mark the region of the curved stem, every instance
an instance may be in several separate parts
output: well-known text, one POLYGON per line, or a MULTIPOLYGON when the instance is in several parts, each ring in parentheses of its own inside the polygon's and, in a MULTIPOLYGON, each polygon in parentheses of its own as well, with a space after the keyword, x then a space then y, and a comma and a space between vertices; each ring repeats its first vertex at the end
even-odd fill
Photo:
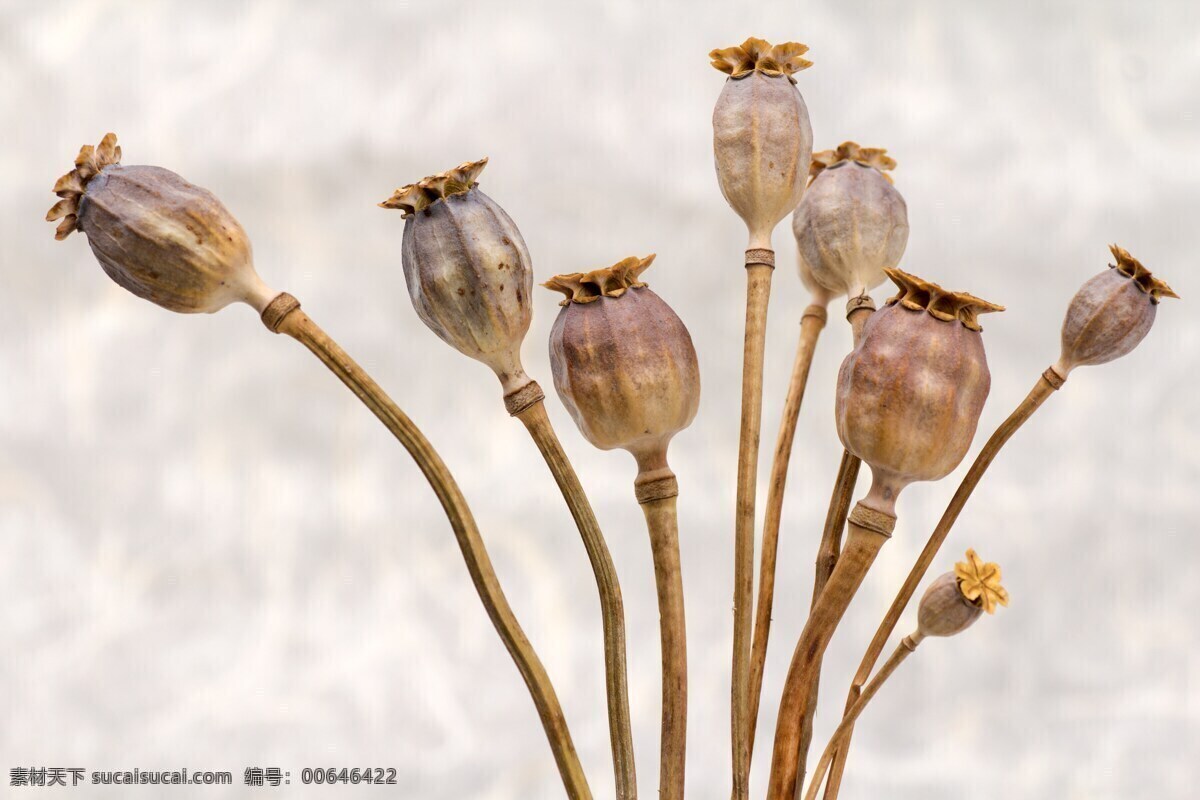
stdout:
MULTIPOLYGON (((764 262, 747 263, 747 292, 737 490, 734 554, 734 618, 731 699, 732 755, 734 800, 748 800, 750 663, 753 604, 755 496, 761 422, 762 384, 767 311, 773 266, 764 262)), ((746 258, 766 258, 760 254, 770 250, 749 250, 746 258)))
MULTIPOLYGON (((882 621, 864 656, 852 683, 847 701, 847 712, 857 701, 859 691, 868 678, 900 618, 975 488, 1002 447, 1035 411, 1062 385, 1065 379, 1051 369, 1046 370, 1024 400, 996 430, 981 450, 954 495, 882 621)), ((835 757, 825 800, 834 800, 837 796, 852 734, 852 730, 845 738, 835 757)))
POLYGON ((261 314, 269 330, 290 335, 310 350, 366 405, 408 451, 434 490, 446 513, 458 542, 473 583, 492 622, 526 682, 552 750, 568 796, 573 799, 590 800, 591 794, 560 705, 548 675, 519 624, 501 588, 472 515, 461 492, 444 463, 416 426, 366 373, 300 309, 294 298, 285 293, 276 297, 261 314))
POLYGON ((811 613, 795 649, 784 687, 777 722, 768 795, 769 800, 792 800, 803 778, 802 728, 812 696, 812 687, 820 666, 820 661, 836 628, 883 544, 889 537, 894 518, 864 506, 861 501, 849 519, 847 540, 836 566, 811 613))
POLYGON ((765 514, 759 575, 759 587, 751 652, 749 697, 747 759, 752 759, 770 629, 777 560, 779 533, 786 482, 799 414, 817 341, 826 319, 825 307, 814 304, 807 308, 801 322, 800 339, 795 358, 774 455, 765 514))
POLYGON ((626 665, 626 637, 622 595, 615 566, 603 535, 585 493, 545 411, 542 392, 536 391, 537 400, 513 414, 522 421, 542 454, 556 481, 579 530, 592 567, 599 593, 603 628, 607 702, 617 795, 620 800, 634 800, 637 795, 636 777, 629 707, 626 665))
POLYGON ((674 476, 665 468, 654 471, 654 484, 638 485, 639 500, 646 519, 653 554, 660 619, 662 674, 662 699, 660 797, 664 800, 684 800, 687 722, 687 655, 684 598, 680 558, 677 516, 677 487, 674 476))
POLYGON ((805 796, 805 800, 815 800, 823 777, 833 758, 840 741, 850 730, 867 705, 891 675, 916 648, 923 637, 917 632, 904 639, 878 673, 865 688, 861 696, 847 713, 839 726, 832 735, 813 774, 810 786, 805 796))

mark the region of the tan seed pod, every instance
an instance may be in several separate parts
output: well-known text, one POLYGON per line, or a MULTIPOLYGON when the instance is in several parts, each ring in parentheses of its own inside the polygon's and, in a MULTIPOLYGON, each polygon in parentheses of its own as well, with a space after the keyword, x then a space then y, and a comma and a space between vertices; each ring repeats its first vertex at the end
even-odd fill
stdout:
POLYGON ((76 229, 83 232, 106 274, 122 287, 169 310, 185 313, 214 312, 235 301, 247 302, 261 312, 275 295, 254 271, 250 241, 239 223, 214 195, 166 169, 153 166, 122 166, 115 134, 108 133, 97 147, 83 146, 72 171, 60 178, 53 189, 62 199, 47 213, 47 221, 61 220, 55 238, 63 239, 76 229))
POLYGON ((983 613, 982 607, 967 599, 962 592, 954 572, 947 572, 935 579, 926 590, 920 601, 918 613, 918 629, 921 636, 946 637, 956 635, 971 626, 983 613))
POLYGON ((990 387, 990 377, 977 318, 979 314, 1004 309, 966 293, 951 292, 900 270, 889 269, 887 273, 901 290, 868 319, 860 342, 844 361, 839 372, 835 409, 838 434, 847 450, 871 466, 874 478, 872 508, 891 513, 898 491, 911 482, 937 480, 956 468, 968 449, 990 387))
POLYGON ((805 190, 805 175, 812 157, 812 132, 807 107, 791 75, 812 65, 801 57, 809 48, 796 42, 773 46, 760 39, 751 38, 739 46, 710 52, 713 66, 730 76, 717 102, 713 117, 715 162, 721 190, 729 204, 747 224, 753 248, 770 248, 770 235, 775 226, 797 206, 805 190))
POLYGON ((531 322, 532 265, 527 247, 515 223, 497 203, 479 189, 476 180, 488 161, 483 158, 398 189, 380 206, 402 210, 405 218, 402 252, 403 267, 410 298, 419 317, 432 331, 458 351, 493 368, 508 394, 530 383, 521 364, 520 349, 531 322))
POLYGON ((810 171, 812 179, 793 217, 792 225, 799 252, 802 280, 807 272, 810 280, 836 295, 861 296, 887 280, 884 270, 898 265, 906 247, 909 231, 906 203, 885 171, 893 169, 897 163, 880 148, 862 148, 853 142, 845 142, 836 149, 814 154, 810 171))
POLYGON ((626 449, 642 462, 664 454, 669 439, 690 424, 698 408, 700 384, 698 363, 690 334, 675 312, 638 278, 654 259, 653 255, 642 259, 628 258, 609 268, 586 273, 556 276, 544 285, 567 295, 551 332, 550 356, 556 390, 586 439, 600 449, 626 449))
POLYGON ((1165 282, 1157 278, 1127 251, 1114 244, 1109 247, 1117 263, 1104 272, 1085 282, 1070 303, 1063 323, 1061 356, 1054 368, 1064 379, 1074 367, 1106 363, 1129 353, 1144 339, 1154 322, 1158 305, 1162 297, 1179 298, 1165 282))

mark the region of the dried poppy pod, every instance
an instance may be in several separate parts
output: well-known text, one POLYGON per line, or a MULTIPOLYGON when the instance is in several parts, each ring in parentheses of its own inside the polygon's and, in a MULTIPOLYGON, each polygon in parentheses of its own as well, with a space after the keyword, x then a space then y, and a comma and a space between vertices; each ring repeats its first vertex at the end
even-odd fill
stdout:
POLYGON ((531 322, 532 310, 529 297, 532 287, 531 258, 517 226, 502 208, 479 189, 476 180, 488 162, 484 158, 399 188, 379 206, 403 210, 405 221, 402 251, 403 267, 409 294, 418 316, 438 336, 460 352, 493 368, 508 395, 530 384, 521 363, 520 349, 531 322))
POLYGON ((840 369, 836 400, 836 422, 839 436, 847 450, 871 466, 874 480, 866 505, 893 515, 896 496, 908 483, 939 479, 955 469, 969 447, 991 384, 977 315, 1004 309, 968 294, 949 291, 900 270, 888 269, 887 273, 901 290, 867 321, 861 341, 845 359, 840 369))
POLYGON ((805 177, 812 155, 812 134, 808 111, 791 75, 812 65, 801 56, 809 50, 805 45, 793 42, 772 46, 762 39, 749 38, 740 46, 711 51, 712 66, 729 75, 713 114, 715 163, 722 193, 750 230, 751 248, 769 248, 772 229, 798 205, 805 189, 805 177))
POLYGON ((1157 307, 1162 297, 1179 297, 1163 280, 1157 278, 1126 250, 1114 244, 1109 247, 1117 263, 1104 272, 1087 281, 1074 296, 1067 311, 1062 330, 1062 347, 1060 359, 1052 369, 1065 379, 1071 370, 1078 366, 1102 364, 1116 359, 1130 352, 1142 341, 1154 323, 1157 307))
POLYGON ((555 388, 585 437, 599 449, 626 449, 642 463, 662 457, 671 438, 691 423, 699 406, 699 367, 690 334, 675 312, 638 278, 654 260, 653 254, 645 258, 627 258, 607 269, 556 276, 544 285, 567 295, 551 332, 550 352, 555 388))
POLYGON ((851 298, 860 297, 885 281, 885 270, 898 265, 906 247, 909 231, 906 203, 885 172, 895 168, 896 162, 880 148, 863 148, 853 142, 845 142, 835 149, 814 154, 810 171, 811 180, 802 200, 794 213, 792 224, 801 263, 801 276, 823 287, 835 296, 844 294, 851 298))
POLYGON ((74 168, 55 183, 54 192, 61 198, 45 216, 48 221, 60 220, 55 237, 62 240, 75 230, 83 231, 96 258, 111 279, 134 294, 172 311, 185 313, 214 312, 237 300, 248 303, 261 312, 276 294, 265 286, 253 268, 250 240, 238 222, 214 195, 168 170, 152 166, 121 166, 121 150, 113 133, 107 133, 97 147, 82 146, 74 168))

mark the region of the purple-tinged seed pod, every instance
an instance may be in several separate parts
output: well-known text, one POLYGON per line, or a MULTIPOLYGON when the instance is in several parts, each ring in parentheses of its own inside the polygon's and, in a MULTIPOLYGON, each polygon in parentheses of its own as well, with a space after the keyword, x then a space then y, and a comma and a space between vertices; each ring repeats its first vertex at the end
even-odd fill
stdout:
POLYGON ((921 636, 949 637, 968 629, 985 611, 993 615, 998 605, 1009 606, 1009 594, 1001 584, 1001 570, 997 564, 983 561, 973 549, 967 549, 965 561, 956 563, 954 571, 943 574, 932 582, 920 600, 918 615, 918 631, 921 636))
POLYGON ((953 292, 899 270, 889 269, 887 273, 901 290, 867 320, 861 340, 843 362, 839 374, 835 407, 837 431, 846 449, 871 466, 874 480, 871 507, 891 514, 898 492, 911 482, 941 479, 958 465, 970 446, 991 382, 977 315, 1004 309, 967 293, 953 292))
POLYGON ((1064 379, 1074 367, 1106 363, 1129 353, 1144 339, 1154 322, 1158 305, 1162 297, 1179 297, 1165 282, 1157 278, 1126 250, 1114 244, 1109 247, 1117 263, 1104 272, 1085 282, 1070 303, 1063 323, 1061 357, 1053 367, 1064 379))
POLYGON ((836 296, 844 294, 851 298, 862 296, 886 280, 885 269, 897 267, 904 252, 909 232, 906 203, 885 171, 895 169, 896 163, 882 148, 863 148, 853 142, 844 142, 838 148, 813 154, 809 186, 793 216, 793 229, 799 252, 802 279, 806 269, 812 280, 836 296))
POLYGON ((531 322, 532 263, 527 248, 515 223, 495 201, 479 190, 476 179, 487 163, 486 157, 398 189, 380 206, 403 210, 405 219, 402 250, 403 267, 410 298, 420 319, 438 336, 460 352, 493 368, 508 395, 531 382, 521 364, 520 349, 531 322))
POLYGON ((72 170, 57 181, 53 191, 61 198, 46 215, 48 221, 61 220, 55 237, 62 240, 75 230, 82 231, 106 274, 123 288, 168 310, 184 313, 212 313, 236 301, 246 302, 261 312, 275 295, 254 271, 250 241, 239 223, 212 193, 192 184, 175 173, 156 166, 121 166, 121 150, 113 133, 107 133, 97 147, 83 146, 72 170))

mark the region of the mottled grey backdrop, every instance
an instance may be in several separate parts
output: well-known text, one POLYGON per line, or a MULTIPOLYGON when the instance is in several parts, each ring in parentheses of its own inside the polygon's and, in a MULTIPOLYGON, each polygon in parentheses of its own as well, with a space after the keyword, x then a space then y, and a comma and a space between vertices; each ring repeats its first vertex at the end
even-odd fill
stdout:
MULTIPOLYGON (((757 2, 753 8, 726 2, 139 3, 133 1, 0 4, 0 260, 0 523, 6 554, 0 561, 0 767, 55 766, 221 769, 321 766, 395 766, 403 788, 77 790, 70 796, 556 798, 562 792, 530 700, 479 605, 439 506, 404 452, 328 373, 294 342, 269 335, 245 306, 198 319, 176 316, 131 297, 105 279, 80 235, 58 244, 41 218, 78 147, 116 130, 129 163, 163 164, 218 193, 250 232, 263 278, 290 292, 386 386, 439 447, 469 497, 513 603, 556 683, 597 797, 611 796, 597 601, 583 549, 550 478, 486 369, 451 352, 417 321, 402 286, 399 214, 374 207, 397 185, 485 154, 493 159, 481 182, 523 228, 539 279, 657 251, 649 280, 693 329, 706 386, 698 420, 672 447, 680 484, 691 654, 690 797, 727 798, 732 524, 743 309, 742 224, 720 199, 712 167, 710 113, 724 77, 707 66, 706 51, 755 35, 808 42, 815 67, 799 76, 820 148, 851 138, 891 149, 912 219, 907 269, 1009 306, 985 321, 994 388, 980 431, 993 430, 1056 356, 1060 315, 1076 287, 1108 262, 1107 242, 1118 241, 1167 278, 1186 299, 1166 302, 1147 342, 1120 363, 1078 371, 996 462, 938 561, 946 567, 969 545, 1002 564, 1014 605, 960 638, 923 647, 863 719, 846 798, 1194 798, 1200 773, 1200 589, 1197 281, 1199 18, 1195 3, 757 2)), ((556 401, 550 412, 593 500, 620 570, 628 610, 631 690, 643 796, 655 797, 659 689, 657 624, 650 556, 628 456, 591 450, 556 401)), ((807 606, 813 550, 840 450, 831 422, 832 379, 849 337, 835 312, 814 365, 785 514, 775 640, 768 666, 763 724, 771 730, 782 674, 807 606)), ((900 524, 829 652, 818 744, 833 727, 844 684, 876 622, 963 472, 908 490, 900 524)), ((769 332, 764 441, 773 442, 804 298, 792 266, 795 248, 782 228, 769 332)), ((546 346, 556 299, 540 289, 525 355, 531 373, 549 387, 546 346)), ((770 736, 763 733, 753 780, 762 791, 770 736)))

